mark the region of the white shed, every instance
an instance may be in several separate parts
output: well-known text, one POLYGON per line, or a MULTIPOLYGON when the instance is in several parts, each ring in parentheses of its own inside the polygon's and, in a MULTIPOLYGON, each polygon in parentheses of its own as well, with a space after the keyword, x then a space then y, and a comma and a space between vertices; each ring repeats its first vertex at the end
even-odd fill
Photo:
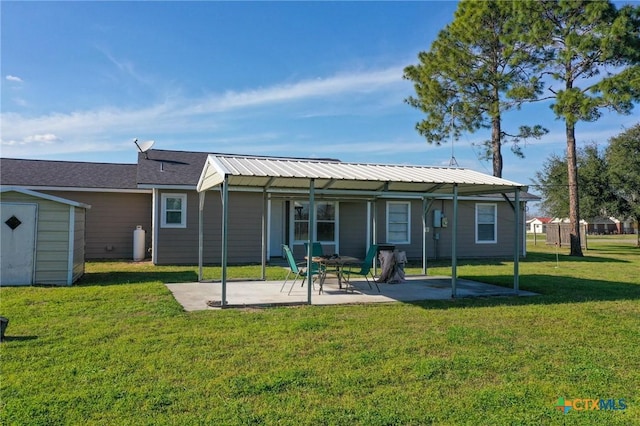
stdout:
POLYGON ((17 187, 1 187, 0 192, 1 266, 0 285, 29 285, 36 284, 59 285, 71 285, 84 274, 85 240, 85 224, 86 210, 91 206, 62 198, 17 187))

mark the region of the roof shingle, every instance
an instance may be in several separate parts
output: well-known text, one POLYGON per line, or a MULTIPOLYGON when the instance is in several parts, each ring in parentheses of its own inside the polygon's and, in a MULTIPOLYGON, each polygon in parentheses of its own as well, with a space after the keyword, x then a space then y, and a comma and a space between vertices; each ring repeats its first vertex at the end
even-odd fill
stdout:
POLYGON ((34 160, 0 158, 0 183, 7 186, 38 187, 85 188, 120 189, 137 189, 136 175, 138 166, 134 164, 124 164, 34 160))

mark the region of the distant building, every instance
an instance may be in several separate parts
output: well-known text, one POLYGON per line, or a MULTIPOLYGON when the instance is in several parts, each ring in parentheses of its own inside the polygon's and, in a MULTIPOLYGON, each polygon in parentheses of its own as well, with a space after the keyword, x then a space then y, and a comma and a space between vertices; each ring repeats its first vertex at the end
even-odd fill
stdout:
POLYGON ((622 233, 622 222, 614 217, 594 217, 587 220, 587 231, 589 234, 602 235, 614 234, 618 234, 622 233))
POLYGON ((548 217, 535 217, 526 221, 527 227, 527 233, 534 233, 538 234, 542 233, 546 233, 547 224, 553 219, 548 217))

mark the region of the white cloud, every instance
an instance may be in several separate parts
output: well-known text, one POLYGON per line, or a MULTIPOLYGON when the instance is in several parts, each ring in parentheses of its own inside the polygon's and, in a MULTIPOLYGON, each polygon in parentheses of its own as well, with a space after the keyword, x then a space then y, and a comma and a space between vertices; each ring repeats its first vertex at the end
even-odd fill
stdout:
POLYGON ((25 142, 28 143, 35 143, 50 144, 60 141, 62 140, 55 135, 50 133, 46 133, 48 134, 37 134, 25 137, 25 142))
POLYGON ((303 100, 313 98, 324 98, 339 95, 350 95, 356 93, 371 93, 403 83, 401 67, 394 67, 381 70, 358 73, 342 74, 322 79, 305 80, 295 83, 275 85, 270 87, 239 92, 231 91, 227 92, 222 95, 215 95, 197 101, 183 113, 187 114, 200 114, 227 111, 235 109, 303 100))
POLYGON ((151 78, 145 75, 140 74, 136 69, 135 65, 132 61, 121 59, 119 59, 114 56, 106 49, 98 47, 97 49, 102 52, 105 56, 119 71, 121 73, 130 77, 143 84, 148 85, 152 84, 151 78))
MULTIPOLYGON (((403 84, 401 67, 338 75, 326 78, 307 80, 238 92, 231 91, 193 99, 173 98, 165 102, 138 109, 105 107, 97 109, 76 111, 65 113, 58 112, 32 117, 14 112, 0 113, 0 121, 3 131, 3 154, 27 158, 36 155, 80 152, 85 149, 88 142, 104 141, 98 145, 102 151, 109 151, 115 145, 122 149, 121 142, 137 135, 174 134, 183 142, 187 135, 203 133, 217 138, 215 131, 227 123, 251 120, 256 111, 250 108, 259 108, 259 114, 276 114, 271 107, 278 105, 290 108, 278 112, 279 118, 296 117, 299 111, 299 102, 312 99, 316 103, 323 99, 332 103, 351 104, 356 94, 362 94, 372 104, 371 96, 378 97, 380 92, 397 90, 403 84), (33 143, 48 143, 48 150, 35 153, 26 148, 33 143), (244 110, 241 118, 238 113, 244 110)), ((352 105, 349 110, 359 108, 352 105)))
POLYGON ((13 147, 18 146, 29 146, 33 147, 33 145, 41 146, 44 145, 50 145, 58 142, 62 142, 62 139, 51 133, 45 134, 36 134, 25 136, 24 138, 17 140, 13 139, 9 140, 1 140, 0 143, 1 145, 13 147))
POLYGON ((6 75, 6 80, 9 81, 21 83, 24 81, 19 77, 11 75, 6 75))

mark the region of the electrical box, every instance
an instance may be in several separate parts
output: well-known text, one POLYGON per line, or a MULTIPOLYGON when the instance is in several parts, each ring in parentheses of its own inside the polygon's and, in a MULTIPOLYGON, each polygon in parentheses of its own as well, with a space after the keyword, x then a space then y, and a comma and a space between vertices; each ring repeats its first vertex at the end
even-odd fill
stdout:
POLYGON ((433 213, 433 226, 434 228, 438 228, 442 227, 442 223, 443 215, 441 210, 434 210, 433 213))
POLYGON ((448 225, 448 220, 441 210, 434 210, 433 213, 433 227, 436 228, 446 228, 448 225))
POLYGON ((442 214, 441 210, 434 210, 433 213, 433 227, 436 228, 441 227, 441 224, 442 214))

